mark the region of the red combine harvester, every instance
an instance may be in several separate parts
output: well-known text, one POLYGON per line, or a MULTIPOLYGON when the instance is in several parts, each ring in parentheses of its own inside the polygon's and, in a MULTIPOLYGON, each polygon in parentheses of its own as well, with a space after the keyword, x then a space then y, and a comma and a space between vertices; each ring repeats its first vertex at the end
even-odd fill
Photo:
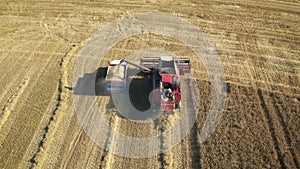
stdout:
POLYGON ((144 72, 149 74, 148 78, 152 79, 152 98, 154 103, 160 106, 161 111, 172 111, 175 109, 180 107, 181 95, 180 80, 181 80, 180 76, 186 73, 190 73, 191 69, 190 60, 188 59, 175 59, 170 56, 163 56, 159 57, 147 57, 140 59, 140 65, 127 60, 117 60, 110 62, 106 79, 107 83, 106 86, 107 90, 112 91, 119 91, 126 90, 127 72, 128 65, 132 65, 139 68, 144 72))

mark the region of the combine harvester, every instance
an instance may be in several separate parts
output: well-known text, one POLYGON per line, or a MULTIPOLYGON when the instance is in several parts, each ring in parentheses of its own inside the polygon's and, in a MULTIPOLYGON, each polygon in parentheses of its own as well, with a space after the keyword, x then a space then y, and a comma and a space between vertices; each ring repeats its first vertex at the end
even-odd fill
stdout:
POLYGON ((116 60, 109 62, 109 66, 107 71, 106 80, 106 89, 111 92, 127 90, 127 82, 128 66, 132 65, 139 68, 143 73, 148 74, 147 78, 148 77, 152 83, 152 98, 154 103, 160 106, 160 111, 172 111, 177 108, 180 108, 181 97, 181 93, 180 82, 181 78, 180 76, 186 73, 190 73, 191 69, 190 60, 188 59, 175 59, 169 56, 163 56, 161 57, 147 57, 140 59, 140 64, 135 63, 127 60, 116 60))

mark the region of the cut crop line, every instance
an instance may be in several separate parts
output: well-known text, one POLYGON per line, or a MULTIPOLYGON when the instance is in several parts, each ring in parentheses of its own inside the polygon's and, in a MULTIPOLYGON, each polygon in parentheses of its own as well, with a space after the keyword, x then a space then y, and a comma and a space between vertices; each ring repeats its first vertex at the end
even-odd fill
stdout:
MULTIPOLYGON (((267 44, 260 44, 259 47, 265 49, 269 49, 271 46, 271 48, 279 51, 283 50, 287 52, 292 53, 296 55, 298 54, 298 49, 284 48, 269 44, 268 43, 270 42, 267 42, 267 44)), ((236 50, 236 45, 239 45, 239 43, 238 41, 234 39, 230 39, 224 38, 225 39, 221 42, 225 45, 226 45, 226 49, 229 49, 231 51, 241 51, 237 49, 236 50), (231 47, 233 48, 230 48, 231 47)), ((210 35, 212 38, 213 39, 219 39, 220 37, 220 35, 218 34, 214 34, 210 35)), ((258 36, 262 39, 264 39, 263 37, 267 35, 260 35, 258 36)), ((289 43, 286 43, 286 39, 281 39, 285 41, 283 42, 287 44, 289 43)), ((267 39, 264 40, 271 40, 266 38, 268 38, 270 37, 264 37, 267 39)), ((235 31, 234 35, 237 35, 235 31)), ((244 33, 238 33, 241 35, 244 33)), ((280 41, 278 42, 282 42, 284 41, 280 41)), ((283 58, 279 58, 277 59, 281 59, 283 58)), ((245 36, 247 35, 245 34, 244 34, 245 36)), ((273 57, 275 56, 270 56, 273 57)))
MULTIPOLYGON (((263 42, 263 43, 259 45, 259 47, 265 49, 269 50, 271 48, 272 50, 285 51, 293 54, 296 55, 298 54, 298 50, 297 48, 293 49, 289 48, 284 48, 276 46, 271 44, 271 42, 265 42, 262 40, 260 40, 264 38, 264 36, 266 35, 259 35, 260 39, 259 38, 260 41, 258 42, 263 42)), ((235 47, 237 46, 235 45, 239 45, 239 42, 234 39, 235 40, 228 39, 224 39, 224 41, 223 41, 226 46, 226 50, 227 49, 231 51, 241 51, 235 47), (232 47, 232 48, 229 47, 233 46, 232 47)), ((286 42, 286 39, 282 39, 282 41, 277 41, 279 42, 287 44, 294 43, 292 42, 286 42)), ((212 39, 216 39, 220 38, 220 35, 212 35, 212 39)), ((273 58, 284 59, 275 56, 269 56, 273 58)), ((266 40, 272 40, 267 38, 272 38, 270 37, 265 37, 267 39, 263 39, 266 40)), ((247 42, 244 44, 250 44, 252 43, 247 42)), ((239 33, 240 35, 243 33, 239 33)), ((246 34, 243 35, 247 36, 246 34)), ((285 58, 288 59, 290 58, 285 58)), ((277 40, 279 40, 278 38, 277 40)))
MULTIPOLYGON (((270 72, 269 69, 270 71, 270 66, 267 67, 267 66, 263 67, 260 67, 261 70, 264 70, 271 74, 283 73, 284 74, 295 74, 296 76, 300 76, 300 75, 296 74, 295 73, 295 72, 290 71, 276 70, 276 72, 270 72)), ((241 68, 245 66, 241 63, 234 63, 225 61, 222 63, 226 66, 223 67, 228 68, 226 67, 231 68, 233 66, 235 66, 241 68)), ((284 67, 286 68, 287 67, 283 65, 279 65, 279 66, 284 67)), ((271 70, 275 70, 273 69, 271 68, 271 70)), ((300 61, 299 64, 300 66, 300 61)))
POLYGON ((0 117, 1 115, 0 126, 0 131, 5 122, 8 118, 10 114, 10 113, 13 109, 22 93, 23 93, 25 89, 28 85, 29 78, 24 78, 18 88, 17 87, 16 93, 11 96, 6 103, 2 109, 1 112, 0 117))
MULTIPOLYGON (((28 98, 32 90, 34 90, 34 87, 38 81, 37 79, 39 79, 41 75, 43 75, 45 71, 46 71, 49 66, 51 62, 50 62, 54 57, 52 56, 48 58, 47 61, 43 62, 43 63, 38 65, 38 66, 33 67, 29 66, 31 69, 30 69, 23 74, 20 74, 20 76, 25 77, 31 77, 30 75, 41 68, 42 68, 34 78, 35 79, 30 79, 34 82, 29 84, 28 85, 28 89, 26 93, 24 93, 25 100, 27 98, 28 98), (45 65, 47 66, 44 66, 45 65)), ((12 86, 10 85, 15 84, 16 79, 20 79, 18 77, 18 75, 15 80, 14 78, 13 82, 11 82, 9 86, 12 86)), ((7 128, 10 129, 13 124, 13 122, 12 123, 11 122, 7 128)), ((6 161, 9 161, 11 158, 11 152, 7 159, 6 161)), ((27 59, 27 61, 30 60, 32 55, 30 54, 27 59)), ((16 113, 15 113, 12 122, 13 120, 14 121, 16 117, 18 112, 16 113)), ((42 41, 46 39, 48 37, 45 37, 42 41)), ((36 46, 35 51, 37 47, 38 48, 39 45, 36 46)), ((24 128, 22 133, 23 133, 25 129, 24 128)), ((6 162, 5 167, 7 164, 6 162)), ((6 136, 8 134, 7 132, 6 136)))
MULTIPOLYGON (((15 59, 13 63, 13 64, 9 66, 9 68, 5 70, 5 72, 10 72, 12 69, 16 75, 17 73, 16 69, 17 71, 19 67, 16 68, 16 66, 21 66, 19 65, 18 65, 20 60, 22 60, 22 57, 17 57, 16 61, 15 59)), ((0 81, 2 81, 2 79, 10 75, 7 73, 3 76, 1 78, 0 76, 0 81)), ((27 55, 25 54, 30 52, 25 52, 24 55, 27 55)))
MULTIPOLYGON (((270 32, 274 33, 274 30, 270 30, 267 32, 265 32, 258 30, 259 31, 254 34, 252 34, 260 37, 260 39, 269 39, 276 40, 280 42, 283 42, 287 44, 299 44, 298 40, 300 39, 300 34, 298 39, 298 34, 297 36, 293 35, 290 35, 290 37, 283 33, 282 35, 278 34, 275 35, 270 33, 270 32)), ((208 29, 207 28, 203 28, 202 31, 212 38, 216 38, 220 37, 220 34, 218 34, 215 32, 213 32, 213 30, 218 31, 216 32, 225 31, 226 33, 235 34, 236 36, 237 32, 236 31, 232 31, 232 26, 230 30, 228 27, 228 30, 223 27, 222 29, 216 29, 212 28, 208 29)), ((242 31, 237 34, 248 36, 250 35, 246 32, 242 32, 242 31)))
POLYGON ((93 144, 88 154, 88 158, 87 156, 84 168, 91 168, 87 165, 90 164, 90 161, 93 161, 95 157, 95 155, 93 153, 94 150, 98 148, 98 145, 97 144, 93 144))
POLYGON ((6 46, 1 49, 1 52, 6 53, 0 57, 0 66, 5 58, 6 59, 10 52, 8 51, 10 50, 6 50, 9 48, 13 46, 16 47, 21 46, 22 43, 18 43, 17 41, 10 43, 8 43, 10 44, 6 46))
MULTIPOLYGON (((113 162, 113 160, 111 155, 108 155, 110 149, 114 148, 114 142, 113 144, 114 135, 112 131, 113 130, 109 130, 107 134, 106 139, 104 143, 104 147, 102 155, 101 154, 99 169, 107 168, 111 168, 109 167, 113 162)), ((105 103, 106 104, 99 104, 98 102, 98 105, 106 105, 104 112, 108 112, 108 116, 109 116, 108 120, 107 125, 111 126, 116 125, 113 127, 116 127, 115 130, 118 130, 118 128, 122 128, 123 127, 119 125, 122 125, 121 120, 120 122, 118 118, 115 118, 116 115, 111 112, 107 111, 110 110, 107 108, 111 105, 109 105, 112 98, 110 98, 111 96, 109 97, 101 98, 100 102, 105 103)))
MULTIPOLYGON (((241 2, 233 1, 226 1, 227 4, 231 4, 234 3, 238 5, 241 5, 247 7, 259 7, 263 9, 265 9, 261 7, 265 7, 272 11, 280 9, 283 10, 294 8, 294 10, 299 12, 297 7, 295 7, 295 3, 291 4, 287 2, 282 2, 276 1, 277 3, 273 3, 268 2, 268 3, 260 1, 256 2, 255 0, 255 4, 248 1, 249 2, 244 1, 246 2, 239 1, 241 2), (277 4, 278 3, 281 3, 279 4, 281 5, 277 4)), ((225 3, 224 1, 216 1, 218 2, 225 3)), ((272 0, 271 2, 273 2, 272 0)))
MULTIPOLYGON (((7 94, 9 87, 10 89, 12 85, 16 83, 15 82, 19 79, 20 76, 27 76, 32 68, 30 65, 29 70, 24 71, 27 73, 23 74, 25 73, 18 73, 15 77, 14 75, 14 80, 13 78, 8 86, 6 86, 6 90, 4 91, 0 97, 0 101, 2 101, 4 96, 7 94)), ((24 62, 25 63, 27 63, 29 60, 30 62, 30 60, 33 55, 32 53, 31 53, 24 62)), ((36 51, 42 43, 41 43, 37 45, 36 46, 32 51, 36 51)), ((45 38, 39 41, 42 42, 46 40, 47 38, 48 37, 43 37, 45 38)), ((23 58, 23 56, 24 56, 28 53, 24 53, 21 58, 23 58)), ((25 46, 24 43, 23 46, 25 46)))
POLYGON ((70 160, 73 155, 74 155, 74 151, 76 148, 76 146, 81 138, 82 138, 84 131, 85 130, 81 129, 80 130, 75 138, 75 141, 72 141, 70 147, 71 145, 71 149, 68 153, 66 158, 66 162, 67 162, 65 166, 61 168, 67 168, 68 164, 72 161, 70 160))
MULTIPOLYGON (((19 162, 18 168, 20 169, 25 168, 21 166, 24 166, 28 164, 28 159, 30 158, 31 154, 33 151, 36 144, 35 144, 38 140, 42 132, 39 131, 40 127, 37 127, 37 129, 32 137, 32 138, 29 144, 28 145, 25 155, 22 158, 22 160, 20 164, 19 162)), ((44 113, 44 114, 40 122, 37 126, 44 126, 44 125, 48 120, 48 114, 44 113)), ((53 107, 53 104, 50 103, 47 107, 45 111, 46 112, 51 112, 53 107)), ((56 93, 53 93, 51 98, 51 102, 53 99, 54 101, 56 97, 56 93)), ((48 67, 48 66, 49 65, 45 66, 48 67)), ((45 71, 47 69, 46 67, 45 71)))
MULTIPOLYGON (((107 162, 107 158, 106 160, 108 153, 108 149, 110 145, 110 140, 112 136, 112 133, 110 129, 107 134, 106 140, 105 140, 104 144, 104 148, 103 152, 104 151, 101 156, 100 161, 99 169, 103 169, 105 166, 107 162)), ((113 123, 113 119, 112 114, 108 121, 108 125, 112 126, 110 125, 113 123)))
MULTIPOLYGON (((291 10, 285 13, 294 13, 299 11, 295 5, 296 4, 293 4, 287 5, 287 3, 285 3, 286 6, 284 8, 282 4, 279 6, 278 5, 276 6, 272 4, 278 4, 276 3, 272 3, 266 4, 260 3, 255 1, 255 5, 239 1, 241 2, 237 3, 237 1, 231 2, 233 1, 217 1, 217 4, 220 5, 230 5, 234 4, 241 7, 242 8, 249 8, 247 7, 254 8, 259 8, 268 7, 268 10, 266 11, 276 11, 280 10, 279 8, 280 6, 282 11, 287 9, 291 10), (293 8, 295 9, 292 9, 293 8)), ((241 12, 237 14, 239 15, 237 16, 246 16, 250 17, 257 16, 257 15, 249 13, 249 15, 246 15, 245 12, 241 12)), ((236 12, 236 10, 227 10, 225 11, 231 14, 237 15, 236 12)), ((276 14, 276 19, 282 19, 279 14, 278 17, 276 14)), ((207 12, 212 12, 208 10, 207 10, 207 12)), ((254 17, 257 18, 259 17, 254 17)), ((278 0, 277 2, 279 2, 278 0)))
MULTIPOLYGON (((277 28, 278 29, 272 28, 264 28, 260 27, 254 35, 258 35, 258 34, 263 37, 268 37, 273 39, 287 41, 285 40, 290 40, 294 39, 294 42, 298 43, 300 42, 295 41, 295 39, 300 38, 300 34, 292 32, 282 31, 281 29, 277 28), (286 39, 282 38, 286 35, 288 35, 286 36, 292 39, 286 39), (273 36, 275 32, 277 36, 273 36)), ((228 24, 228 22, 225 24, 220 23, 216 25, 219 26, 223 26, 222 28, 218 29, 219 28, 209 27, 202 27, 202 30, 206 33, 211 32, 212 35, 218 35, 217 32, 222 31, 226 31, 227 33, 231 33, 236 34, 237 32, 233 30, 232 31, 232 26, 228 24)), ((244 35, 248 35, 247 32, 238 32, 239 34, 244 35)), ((208 20, 208 22, 211 22, 211 20, 208 20)), ((292 21, 291 23, 293 23, 292 21)))
MULTIPOLYGON (((46 126, 45 128, 44 126, 44 134, 42 139, 39 143, 43 143, 45 149, 48 148, 44 145, 46 144, 45 139, 46 136, 50 137, 53 132, 50 133, 49 131, 52 124, 54 118, 58 112, 58 111, 62 111, 63 108, 65 104, 62 101, 62 99, 68 100, 68 96, 67 94, 66 98, 61 98, 64 93, 63 90, 64 85, 68 84, 68 65, 73 55, 74 57, 74 52, 77 50, 76 45, 72 45, 72 46, 63 56, 59 64, 60 68, 60 75, 57 92, 55 94, 57 95, 57 99, 56 107, 52 112, 51 116, 46 126), (61 96, 60 98, 59 100, 59 96, 61 96), (58 101, 61 100, 60 102, 58 101), (56 113, 55 111, 56 109, 56 113)), ((40 144, 34 156, 35 156, 33 159, 33 156, 30 161, 33 162, 35 161, 35 163, 37 159, 35 159, 36 156, 39 155, 39 149, 41 149, 40 144)), ((49 35, 48 30, 46 30, 47 35, 49 35)), ((41 159, 42 162, 45 159, 41 159)), ((36 165, 34 164, 32 163, 32 165, 36 165)), ((54 98, 55 100, 55 95, 54 98)), ((68 123, 67 126, 69 125, 68 123)))
POLYGON ((39 51, 25 50, 0 50, 0 52, 10 52, 15 53, 22 52, 22 53, 26 52, 27 53, 38 54, 53 55, 61 55, 65 53, 51 52, 43 52, 39 51))
MULTIPOLYGON (((295 55, 294 58, 289 58, 292 56, 287 56, 284 58, 277 56, 267 55, 263 55, 260 57, 268 59, 283 61, 286 62, 294 62, 300 64, 300 60, 297 57, 298 51, 297 49, 293 50, 289 49, 284 49, 277 47, 272 46, 275 50, 282 51, 280 52, 285 51, 289 53, 289 54, 293 54, 295 55)), ((256 56, 256 54, 252 52, 246 51, 240 49, 236 49, 236 47, 233 47, 231 48, 227 46, 226 48, 228 52, 229 50, 231 54, 239 54, 241 56, 248 55, 252 56, 256 56)), ((233 56, 224 54, 224 56, 230 57, 230 59, 235 56, 233 56)), ((262 47, 271 47, 269 46, 259 45, 262 47)), ((235 58, 239 59, 243 59, 240 57, 235 57, 235 58)), ((251 43, 245 43, 245 45, 249 45, 251 43)), ((260 58, 259 60, 261 60, 260 58)))
MULTIPOLYGON (((29 84, 28 85, 28 89, 26 93, 24 93, 26 99, 27 98, 28 98, 32 90, 34 90, 34 87, 38 81, 37 79, 39 79, 44 73, 47 69, 49 66, 51 62, 50 62, 53 58, 53 56, 52 56, 45 62, 43 62, 47 65, 46 66, 40 65, 38 65, 42 68, 34 78, 35 79, 31 79, 33 82, 29 84)), ((24 73, 23 76, 27 76, 30 77, 30 73, 32 73, 33 72, 33 69, 31 69, 32 71, 27 71, 25 75, 24 73)), ((11 153, 13 152, 11 152, 8 159, 7 160, 8 162, 11 157, 11 153)), ((39 67, 34 67, 38 70, 39 70, 39 67)), ((12 122, 9 127, 8 127, 9 129, 11 125, 12 127, 12 122)), ((14 122, 15 118, 15 116, 13 120, 14 122)), ((7 164, 6 162, 5 167, 7 164)), ((25 131, 25 129, 22 130, 25 131)))
MULTIPOLYGON (((189 151, 192 151, 188 154, 190 154, 190 158, 192 159, 192 167, 195 168, 200 169, 202 168, 201 161, 201 149, 199 144, 199 140, 198 135, 199 137, 199 131, 197 118, 196 117, 195 123, 191 129, 190 133, 189 134, 189 140, 190 146, 189 151)), ((187 91, 186 95, 187 99, 186 104, 191 104, 186 106, 194 110, 186 110, 189 112, 195 112, 197 111, 194 102, 197 101, 196 97, 199 97, 194 95, 194 92, 192 92, 192 89, 194 89, 198 87, 194 85, 196 84, 189 78, 188 78, 184 80, 183 81, 188 84, 185 86, 185 90, 187 91)))
POLYGON ((281 169, 282 168, 287 168, 284 162, 283 156, 280 150, 279 146, 280 146, 277 139, 276 135, 273 121, 272 121, 270 113, 268 108, 265 102, 261 89, 257 89, 257 93, 259 97, 260 103, 264 113, 265 117, 265 118, 267 121, 269 128, 268 128, 272 138, 276 152, 277 157, 279 161, 281 169))
MULTIPOLYGON (((251 34, 250 36, 258 36, 258 34, 260 38, 266 38, 270 39, 279 40, 280 42, 291 43, 299 43, 295 40, 291 41, 287 41, 290 39, 285 38, 287 37, 283 38, 277 37, 273 35, 268 35, 261 33, 256 32, 255 34, 251 34)), ((220 29, 209 28, 209 32, 204 32, 207 33, 208 33, 210 38, 214 39, 218 39, 220 38, 220 34, 214 33, 212 32, 220 32, 220 29), (215 31, 212 31, 213 30, 215 31)), ((223 30, 227 33, 232 33, 232 34, 241 36, 241 35, 245 37, 249 36, 249 33, 245 32, 239 32, 237 35, 237 32, 236 31, 232 31, 232 27, 230 30, 223 30)), ((234 45, 238 45, 239 43, 238 41, 234 40, 226 39, 226 43, 229 42, 229 44, 234 45)), ((298 50, 288 49, 284 49, 287 51, 291 51, 296 54, 297 54, 298 50)), ((164 40, 156 39, 156 41, 164 43, 167 42, 164 40)), ((193 35, 191 34, 187 34, 189 35, 183 35, 181 36, 191 37, 192 39, 193 35)), ((271 47, 273 48, 282 50, 282 48, 274 46, 271 47)), ((179 42, 172 42, 169 44, 182 44, 179 42)), ((270 46, 262 45, 262 47, 268 47, 270 46)), ((291 37, 295 38, 294 36, 291 37)), ((266 32, 267 33, 271 31, 266 32)), ((299 37, 300 39, 300 34, 299 37)), ((182 46, 184 46, 183 44, 182 46)))
POLYGON ((54 119, 54 118, 58 111, 61 105, 62 99, 61 100, 63 89, 63 80, 62 82, 64 69, 63 67, 64 61, 69 55, 69 54, 75 46, 72 46, 65 54, 61 59, 60 63, 59 64, 61 68, 61 72, 60 77, 58 81, 57 93, 57 99, 56 97, 57 102, 53 111, 51 117, 50 117, 48 122, 44 128, 44 133, 41 140, 40 141, 38 146, 38 150, 34 153, 30 160, 31 164, 30 169, 34 168, 37 162, 36 159, 37 156, 44 146, 44 143, 46 138, 49 131, 49 128, 54 119))
MULTIPOLYGON (((249 78, 247 78, 244 76, 240 76, 226 75, 227 79, 227 80, 228 82, 240 85, 241 86, 252 86, 247 83, 240 83, 244 81, 246 82, 249 81, 249 78), (238 79, 238 83, 237 81, 233 81, 233 79, 238 79), (228 79, 232 79, 230 80, 228 80, 228 79)), ((252 80, 251 78, 251 82, 255 82, 257 85, 257 83, 266 84, 278 87, 283 87, 287 89, 300 90, 300 88, 297 86, 292 86, 280 83, 272 83, 261 80, 254 79, 252 80)), ((287 93, 285 93, 274 90, 270 90, 269 88, 261 88, 267 91, 279 93, 285 94, 286 95, 287 93)), ((195 72, 200 73, 204 75, 208 74, 206 73, 208 72, 204 71, 195 70, 195 72)), ((288 93, 290 96, 300 96, 296 94, 298 93, 288 93)), ((218 75, 217 73, 216 75, 218 75)))
POLYGON ((160 165, 160 169, 165 169, 166 167, 167 162, 166 161, 165 156, 165 152, 163 152, 164 150, 164 136, 162 135, 164 128, 165 127, 161 124, 159 123, 163 123, 162 120, 163 119, 157 119, 157 122, 155 126, 156 128, 158 125, 158 130, 159 134, 161 134, 159 139, 160 143, 160 148, 161 152, 159 152, 158 159, 158 161, 160 165))
POLYGON ((44 41, 28 40, 23 40, 21 39, 19 40, 15 38, 1 38, 0 36, 0 41, 7 42, 14 42, 16 44, 20 44, 20 45, 24 43, 29 43, 44 44, 65 44, 65 43, 58 41, 51 41, 51 39, 48 40, 44 42, 44 41))
MULTIPOLYGON (((257 92, 260 103, 261 108, 264 113, 265 118, 264 119, 266 120, 268 128, 270 134, 276 151, 277 159, 279 160, 280 168, 286 168, 281 150, 280 150, 278 138, 276 136, 275 126, 270 114, 270 112, 265 102, 262 91, 257 85, 258 84, 253 82, 255 82, 255 80, 252 74, 254 73, 252 71, 255 71, 254 65, 250 62, 251 66, 252 70, 251 72, 250 65, 248 66, 247 66, 249 73, 251 76, 250 77, 253 84, 252 85, 257 92)), ((252 51, 253 49, 260 57, 260 52, 257 45, 256 39, 252 36, 246 36, 243 38, 238 37, 239 42, 240 41, 242 49, 246 51, 249 49, 244 47, 246 46, 245 43, 248 42, 252 42, 254 43, 250 46, 252 51), (246 40, 244 39, 245 37, 246 39, 246 40)), ((246 28, 242 27, 240 28, 243 30, 246 28)), ((250 32, 250 30, 246 30, 246 32, 250 32)), ((269 84, 268 86, 268 90, 270 88, 269 84)))

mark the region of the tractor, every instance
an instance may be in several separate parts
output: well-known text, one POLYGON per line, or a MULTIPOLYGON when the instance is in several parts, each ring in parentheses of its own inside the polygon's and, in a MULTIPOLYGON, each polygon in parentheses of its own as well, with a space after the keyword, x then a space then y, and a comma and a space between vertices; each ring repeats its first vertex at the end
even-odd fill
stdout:
POLYGON ((109 62, 106 78, 106 90, 113 92, 121 92, 127 90, 128 66, 131 65, 136 67, 140 69, 143 73, 147 74, 152 87, 152 102, 159 106, 161 111, 172 111, 177 108, 180 108, 181 98, 181 89, 180 85, 181 75, 186 73, 190 73, 191 69, 190 60, 188 59, 175 59, 170 56, 162 56, 160 57, 145 57, 140 59, 140 63, 138 64, 128 60, 116 60, 109 62))

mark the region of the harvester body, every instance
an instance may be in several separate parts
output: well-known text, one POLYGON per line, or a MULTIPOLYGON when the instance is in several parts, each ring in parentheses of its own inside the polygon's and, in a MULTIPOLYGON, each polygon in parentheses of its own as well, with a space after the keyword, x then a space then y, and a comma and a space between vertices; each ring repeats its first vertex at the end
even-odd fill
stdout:
POLYGON ((113 91, 118 90, 126 90, 126 84, 127 68, 129 64, 130 64, 139 68, 144 72, 150 73, 148 77, 152 79, 152 101, 160 106, 161 111, 172 111, 176 108, 180 108, 181 95, 181 91, 180 84, 181 78, 180 76, 191 71, 190 60, 188 59, 175 59, 170 56, 162 56, 160 57, 147 57, 140 59, 140 63, 139 65, 130 61, 124 60, 117 60, 110 62, 110 63, 106 80, 107 80, 107 90, 113 91))

